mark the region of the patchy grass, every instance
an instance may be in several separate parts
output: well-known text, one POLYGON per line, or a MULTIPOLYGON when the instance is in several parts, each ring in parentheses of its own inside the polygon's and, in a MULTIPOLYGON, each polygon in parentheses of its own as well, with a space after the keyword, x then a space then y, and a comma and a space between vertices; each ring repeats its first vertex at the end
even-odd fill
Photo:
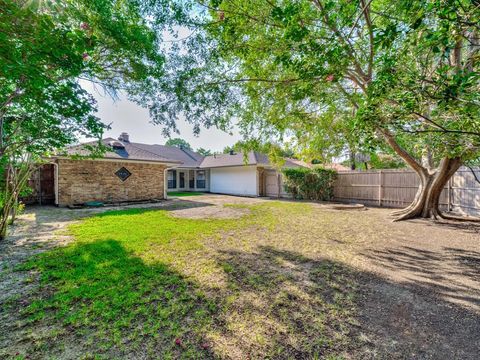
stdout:
MULTIPOLYGON (((73 244, 43 254, 32 259, 21 268, 39 274, 40 288, 28 301, 23 311, 30 334, 23 343, 22 353, 39 357, 75 358, 79 353, 94 357, 116 358, 129 357, 166 358, 343 358, 357 341, 350 330, 355 323, 354 293, 355 284, 349 270, 331 260, 311 259, 308 254, 312 239, 299 231, 298 222, 312 217, 311 205, 300 203, 269 202, 258 205, 228 205, 249 208, 249 214, 239 219, 188 219, 171 217, 168 210, 139 210, 111 211, 87 219, 69 228, 76 240, 73 244)), ((5 354, 14 355, 14 349, 6 349, 5 354)))
MULTIPOLYGON (((173 201, 168 208, 106 212, 70 226, 71 237, 64 235, 50 244, 70 244, 33 257, 16 272, 11 267, 37 251, 27 251, 25 238, 11 238, 4 251, 10 258, 13 250, 24 249, 25 254, 0 268, 0 358, 98 359, 111 358, 172 358, 285 359, 448 358, 477 359, 479 351, 477 337, 480 332, 478 263, 480 258, 478 243, 479 228, 468 225, 462 230, 458 224, 421 222, 391 223, 387 210, 377 209, 357 212, 328 210, 315 204, 210 196, 173 201), (218 215, 229 212, 241 213, 238 218, 226 218, 218 215)), ((34 226, 27 235, 36 239, 60 227, 56 222, 77 219, 92 212, 38 208, 29 219, 34 226)))
POLYGON ((167 195, 173 197, 183 197, 194 196, 205 195, 205 193, 200 192, 186 191, 184 192, 178 191, 174 192, 168 192, 167 195))

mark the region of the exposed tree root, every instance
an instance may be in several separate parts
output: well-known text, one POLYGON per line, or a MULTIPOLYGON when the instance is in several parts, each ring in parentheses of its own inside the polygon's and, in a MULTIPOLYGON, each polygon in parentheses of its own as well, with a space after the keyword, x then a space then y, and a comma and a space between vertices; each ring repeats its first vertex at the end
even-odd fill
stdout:
POLYGON ((439 216, 443 219, 447 220, 451 220, 465 222, 480 222, 480 218, 476 217, 466 216, 459 216, 448 214, 442 213, 444 212, 439 212, 439 216))
POLYGON ((449 220, 465 222, 473 222, 480 223, 480 218, 478 217, 455 215, 447 214, 441 211, 437 206, 430 209, 430 210, 426 216, 423 215, 425 214, 421 211, 421 207, 417 202, 416 206, 411 205, 406 208, 399 211, 396 211, 390 215, 395 216, 392 222, 396 222, 416 218, 420 218, 438 220, 442 219, 449 220))

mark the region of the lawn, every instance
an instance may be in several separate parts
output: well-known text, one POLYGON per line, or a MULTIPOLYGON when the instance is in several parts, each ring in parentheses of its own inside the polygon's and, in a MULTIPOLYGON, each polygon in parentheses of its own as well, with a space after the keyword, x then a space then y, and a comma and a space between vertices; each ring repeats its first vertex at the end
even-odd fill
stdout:
MULTIPOLYGON (((413 326, 407 334, 402 328, 387 329, 385 324, 402 322, 379 311, 380 306, 395 313, 397 299, 406 297, 410 290, 364 271, 370 267, 359 254, 386 235, 396 238, 405 234, 403 225, 390 230, 376 213, 326 211, 307 203, 263 201, 255 203, 223 204, 225 210, 238 211, 242 217, 198 219, 178 217, 178 211, 191 212, 212 206, 199 202, 197 207, 189 209, 189 202, 164 209, 134 209, 104 212, 69 226, 68 232, 75 240, 66 246, 43 252, 19 266, 16 272, 29 274, 26 283, 37 283, 25 298, 14 297, 6 303, 7 312, 18 315, 20 320, 3 335, 10 340, 0 352, 0 357, 29 358, 222 358, 343 359, 368 357, 374 353, 396 357, 389 339, 396 339, 395 346, 401 347, 420 338, 413 326), (378 341, 376 331, 391 331, 378 341), (365 314, 363 308, 370 306, 370 314, 365 314), (360 223, 364 231, 354 231, 360 223)), ((466 352, 472 349, 475 323, 456 323, 463 318, 436 298, 421 314, 437 311, 440 316, 457 320, 450 326, 460 339, 464 339, 466 352)), ((418 331, 426 337, 429 333, 423 324, 418 331)), ((415 354, 419 347, 412 347, 409 354, 415 354)), ((430 272, 436 266, 425 264, 430 272)))
POLYGON ((171 197, 181 197, 196 196, 203 195, 206 193, 198 192, 189 191, 187 192, 176 191, 174 192, 168 192, 167 195, 171 197))

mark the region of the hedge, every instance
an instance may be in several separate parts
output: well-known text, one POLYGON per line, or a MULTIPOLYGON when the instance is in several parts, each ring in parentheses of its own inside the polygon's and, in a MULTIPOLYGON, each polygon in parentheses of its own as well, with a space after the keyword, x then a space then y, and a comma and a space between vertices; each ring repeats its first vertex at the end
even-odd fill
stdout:
POLYGON ((333 199, 333 186, 337 175, 336 171, 319 168, 310 169, 304 168, 289 168, 283 170, 285 190, 291 194, 297 199, 303 199, 327 201, 333 199))

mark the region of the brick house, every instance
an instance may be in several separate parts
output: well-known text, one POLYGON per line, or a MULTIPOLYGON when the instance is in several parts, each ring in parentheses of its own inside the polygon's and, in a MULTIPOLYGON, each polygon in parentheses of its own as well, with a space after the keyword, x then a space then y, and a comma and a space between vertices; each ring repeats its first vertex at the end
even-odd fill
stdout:
MULTIPOLYGON (((118 139, 106 138, 101 141, 109 149, 102 158, 89 159, 88 145, 95 145, 95 142, 71 146, 65 155, 52 157, 50 164, 45 165, 33 182, 36 202, 45 203, 53 203, 59 206, 69 206, 94 201, 110 203, 167 199, 167 191, 198 191, 247 196, 285 196, 280 175, 270 163, 267 156, 253 151, 245 155, 241 153, 220 154, 205 157, 193 151, 183 148, 130 142, 128 134, 122 133, 118 139)), ((307 166, 298 160, 286 159, 285 167, 307 166)))

